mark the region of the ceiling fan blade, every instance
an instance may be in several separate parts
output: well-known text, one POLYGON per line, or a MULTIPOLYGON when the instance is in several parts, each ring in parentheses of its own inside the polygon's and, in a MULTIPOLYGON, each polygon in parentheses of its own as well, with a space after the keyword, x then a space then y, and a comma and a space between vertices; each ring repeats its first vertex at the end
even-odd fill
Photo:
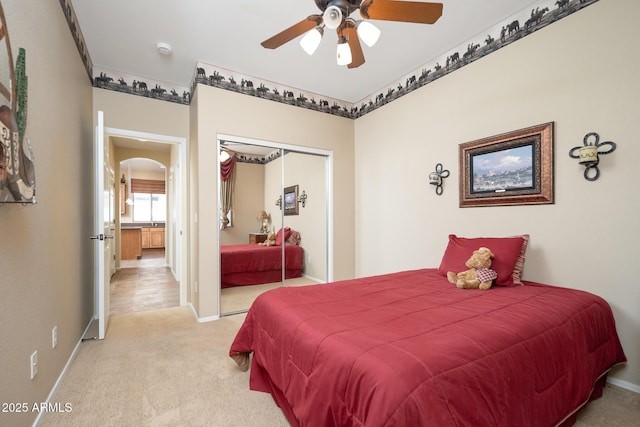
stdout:
POLYGON ((273 49, 277 48, 310 30, 322 24, 322 15, 312 15, 264 41, 260 44, 266 48, 273 49))
POLYGON ((368 19, 431 24, 435 23, 442 16, 443 7, 442 3, 418 2, 402 1, 380 0, 364 0, 360 7, 360 12, 363 17, 368 19))
POLYGON ((365 63, 365 59, 355 26, 351 23, 344 28, 343 33, 346 38, 350 48, 352 56, 352 62, 347 66, 349 69, 356 68, 365 63))

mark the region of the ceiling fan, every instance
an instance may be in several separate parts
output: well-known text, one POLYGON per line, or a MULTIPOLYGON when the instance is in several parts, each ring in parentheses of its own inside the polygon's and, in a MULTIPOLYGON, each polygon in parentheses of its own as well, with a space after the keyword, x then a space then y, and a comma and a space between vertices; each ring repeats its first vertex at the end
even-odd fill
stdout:
POLYGON ((313 54, 319 45, 325 28, 336 30, 338 38, 337 57, 338 65, 346 65, 350 68, 356 68, 365 63, 364 55, 360 44, 359 37, 370 47, 374 45, 380 34, 380 30, 369 22, 351 17, 352 13, 359 9, 360 17, 365 19, 432 24, 436 22, 442 14, 443 7, 442 3, 382 0, 313 0, 323 13, 312 15, 268 39, 260 43, 264 48, 275 49, 301 35, 306 33, 299 43, 309 55, 313 54))

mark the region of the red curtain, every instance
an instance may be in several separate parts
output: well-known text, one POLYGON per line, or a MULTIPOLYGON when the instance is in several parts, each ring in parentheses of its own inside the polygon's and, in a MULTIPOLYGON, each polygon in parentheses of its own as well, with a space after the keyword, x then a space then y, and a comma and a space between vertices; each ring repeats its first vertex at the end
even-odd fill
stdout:
POLYGON ((225 161, 220 163, 221 177, 222 180, 225 181, 232 175, 236 162, 236 160, 234 156, 231 157, 225 161))

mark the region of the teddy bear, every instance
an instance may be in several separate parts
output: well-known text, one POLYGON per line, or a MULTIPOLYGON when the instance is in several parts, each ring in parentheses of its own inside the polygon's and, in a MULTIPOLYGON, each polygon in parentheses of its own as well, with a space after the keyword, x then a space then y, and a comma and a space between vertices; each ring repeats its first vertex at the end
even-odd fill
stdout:
POLYGON ((269 232, 267 235, 267 239, 263 242, 262 243, 258 243, 258 245, 263 246, 272 246, 276 245, 276 236, 273 232, 269 232))
POLYGON ((487 290, 492 286, 493 280, 497 278, 497 273, 491 269, 492 259, 494 255, 491 250, 485 247, 481 247, 473 252, 472 256, 467 260, 465 264, 470 269, 459 273, 448 272, 447 277, 450 283, 456 284, 457 288, 468 289, 474 289, 487 290))

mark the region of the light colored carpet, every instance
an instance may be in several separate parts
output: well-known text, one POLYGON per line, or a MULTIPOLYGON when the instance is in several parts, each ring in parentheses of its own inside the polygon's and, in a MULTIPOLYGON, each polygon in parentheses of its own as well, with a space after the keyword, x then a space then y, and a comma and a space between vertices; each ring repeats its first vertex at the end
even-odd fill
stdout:
POLYGON ((268 394, 250 391, 248 385, 249 373, 240 371, 227 354, 232 341, 245 315, 230 316, 213 322, 197 323, 188 307, 179 307, 111 316, 107 337, 104 341, 87 341, 83 343, 67 374, 50 401, 55 402, 71 403, 72 411, 68 413, 47 413, 40 422, 42 426, 287 426, 286 419, 268 394))
MULTIPOLYGON (((85 341, 50 401, 72 404, 72 411, 67 413, 46 413, 41 421, 40 426, 257 426, 264 427, 288 426, 287 421, 269 394, 249 390, 249 373, 240 371, 227 355, 230 345, 246 314, 231 316, 213 322, 197 323, 188 307, 177 307, 153 311, 115 315, 111 317, 106 341, 85 341)), ((602 398, 591 403, 580 412, 576 427, 613 426, 637 426, 640 419, 640 395, 608 384, 602 398)))

